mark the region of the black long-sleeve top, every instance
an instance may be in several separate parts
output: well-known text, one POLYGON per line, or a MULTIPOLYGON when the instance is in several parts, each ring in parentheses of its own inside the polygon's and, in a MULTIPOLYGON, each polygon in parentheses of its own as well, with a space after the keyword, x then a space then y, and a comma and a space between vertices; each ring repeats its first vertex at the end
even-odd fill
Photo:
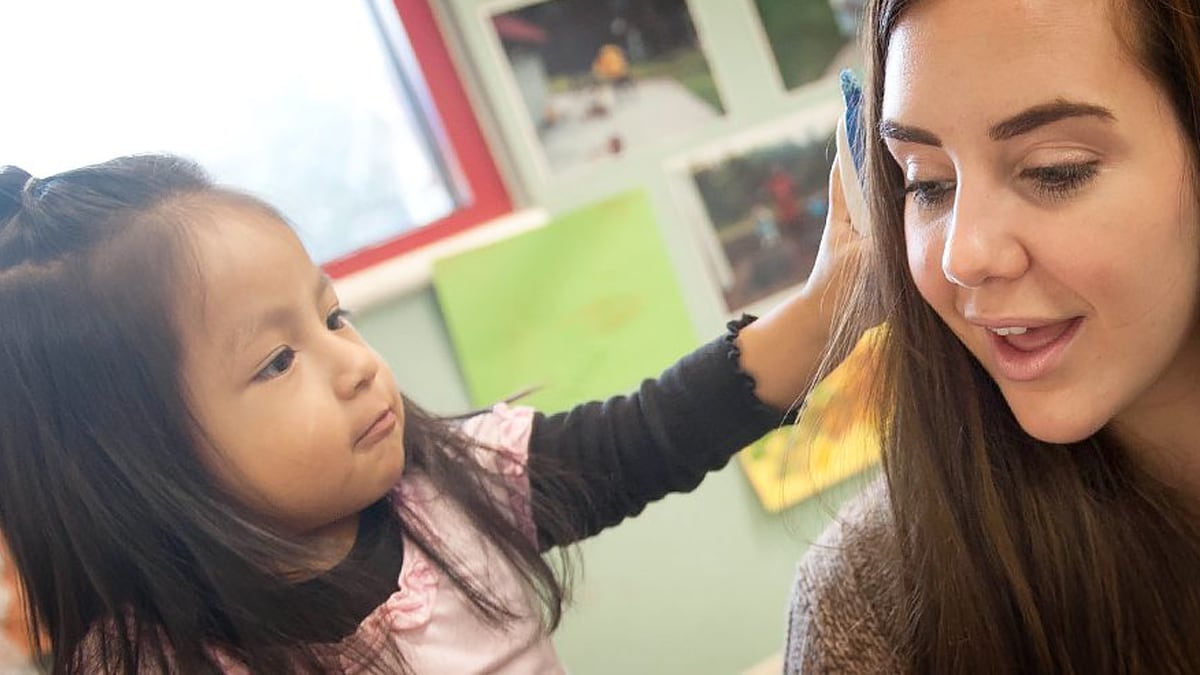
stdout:
MULTIPOLYGON (((754 395, 755 381, 741 370, 735 339, 738 331, 752 319, 746 317, 729 325, 729 332, 684 357, 656 379, 646 379, 635 393, 580 405, 570 411, 550 416, 535 414, 530 445, 529 475, 533 500, 548 499, 560 509, 565 508, 579 538, 585 538, 641 512, 647 504, 673 492, 688 492, 697 487, 707 472, 723 467, 733 454, 785 421, 784 414, 765 404, 754 395), (545 456, 582 481, 583 491, 566 490, 539 470, 545 456)), ((534 509, 540 545, 547 548, 572 542, 558 541, 536 520, 539 509, 534 509)))

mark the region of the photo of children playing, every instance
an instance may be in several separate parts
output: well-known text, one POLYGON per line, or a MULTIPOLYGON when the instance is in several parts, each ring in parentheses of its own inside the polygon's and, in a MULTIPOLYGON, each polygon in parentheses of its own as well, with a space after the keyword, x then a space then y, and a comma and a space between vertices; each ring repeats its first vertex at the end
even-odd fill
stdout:
POLYGON ((832 140, 823 134, 785 138, 726 155, 715 161, 694 164, 689 172, 723 256, 722 260, 713 260, 727 308, 734 312, 754 302, 803 282, 816 258, 828 204, 828 155, 832 140))
POLYGON ((685 0, 551 0, 491 15, 491 25, 513 73, 513 80, 550 171, 560 171, 608 158, 694 128, 724 114, 724 108, 704 55, 685 0))

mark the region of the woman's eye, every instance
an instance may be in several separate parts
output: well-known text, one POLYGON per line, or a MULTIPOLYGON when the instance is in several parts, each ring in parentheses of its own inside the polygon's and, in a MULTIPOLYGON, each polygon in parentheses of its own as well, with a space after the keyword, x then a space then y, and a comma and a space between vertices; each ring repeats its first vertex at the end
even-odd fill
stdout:
POLYGON ((283 374, 290 368, 294 361, 296 354, 295 350, 289 347, 285 347, 276 354, 264 368, 257 373, 254 379, 257 381, 265 381, 273 379, 283 374))
POLYGON ((340 308, 337 308, 326 317, 326 328, 332 331, 338 330, 348 325, 348 319, 351 315, 351 311, 340 308))
POLYGON ((952 198, 956 184, 952 181, 911 181, 905 187, 905 192, 913 195, 914 202, 921 208, 926 209, 935 208, 944 205, 948 198, 952 198))
POLYGON ((1099 172, 1097 160, 1083 163, 1051 165, 1026 169, 1021 172, 1021 177, 1032 181, 1034 188, 1040 196, 1050 199, 1066 197, 1083 187, 1089 181, 1099 172))

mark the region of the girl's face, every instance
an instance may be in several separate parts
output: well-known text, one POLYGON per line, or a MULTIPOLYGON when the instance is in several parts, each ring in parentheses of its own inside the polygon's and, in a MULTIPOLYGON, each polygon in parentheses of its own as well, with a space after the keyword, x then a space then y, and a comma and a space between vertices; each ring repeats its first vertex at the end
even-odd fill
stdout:
POLYGON ((1196 433, 1185 427, 1197 405, 1200 361, 1196 330, 1200 267, 1200 218, 1188 145, 1165 95, 1121 44, 1105 0, 924 0, 907 11, 891 38, 886 62, 881 128, 888 150, 906 177, 905 234, 911 276, 923 297, 994 378, 1025 431, 1049 443, 1081 440, 1116 418, 1118 430, 1174 446, 1196 433))
POLYGON ((212 222, 196 229, 195 241, 202 287, 182 316, 191 321, 182 329, 185 354, 184 377, 214 473, 247 506, 292 534, 342 539, 353 532, 358 512, 385 494, 401 475, 404 465, 402 400, 387 366, 340 313, 339 301, 327 277, 312 262, 291 230, 266 210, 222 202, 213 207, 212 222))

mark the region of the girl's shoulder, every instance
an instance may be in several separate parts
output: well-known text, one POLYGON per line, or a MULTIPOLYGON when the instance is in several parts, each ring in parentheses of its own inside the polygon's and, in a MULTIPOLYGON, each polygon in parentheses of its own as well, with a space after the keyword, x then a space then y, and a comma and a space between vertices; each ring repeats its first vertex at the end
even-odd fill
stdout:
POLYGON ((510 406, 504 403, 498 403, 489 410, 468 418, 461 423, 460 431, 475 441, 475 446, 482 452, 480 459, 487 465, 495 466, 505 473, 521 473, 528 459, 529 447, 535 413, 534 409, 526 406, 510 406))
MULTIPOLYGON (((484 480, 502 512, 509 514, 522 532, 532 540, 536 540, 530 498, 531 489, 527 468, 535 412, 532 408, 498 403, 490 409, 458 422, 458 431, 470 439, 469 450, 482 470, 499 480, 484 480)), ((423 474, 414 474, 403 477, 394 492, 399 502, 411 508, 414 515, 438 526, 439 530, 473 529, 469 517, 423 474)))

